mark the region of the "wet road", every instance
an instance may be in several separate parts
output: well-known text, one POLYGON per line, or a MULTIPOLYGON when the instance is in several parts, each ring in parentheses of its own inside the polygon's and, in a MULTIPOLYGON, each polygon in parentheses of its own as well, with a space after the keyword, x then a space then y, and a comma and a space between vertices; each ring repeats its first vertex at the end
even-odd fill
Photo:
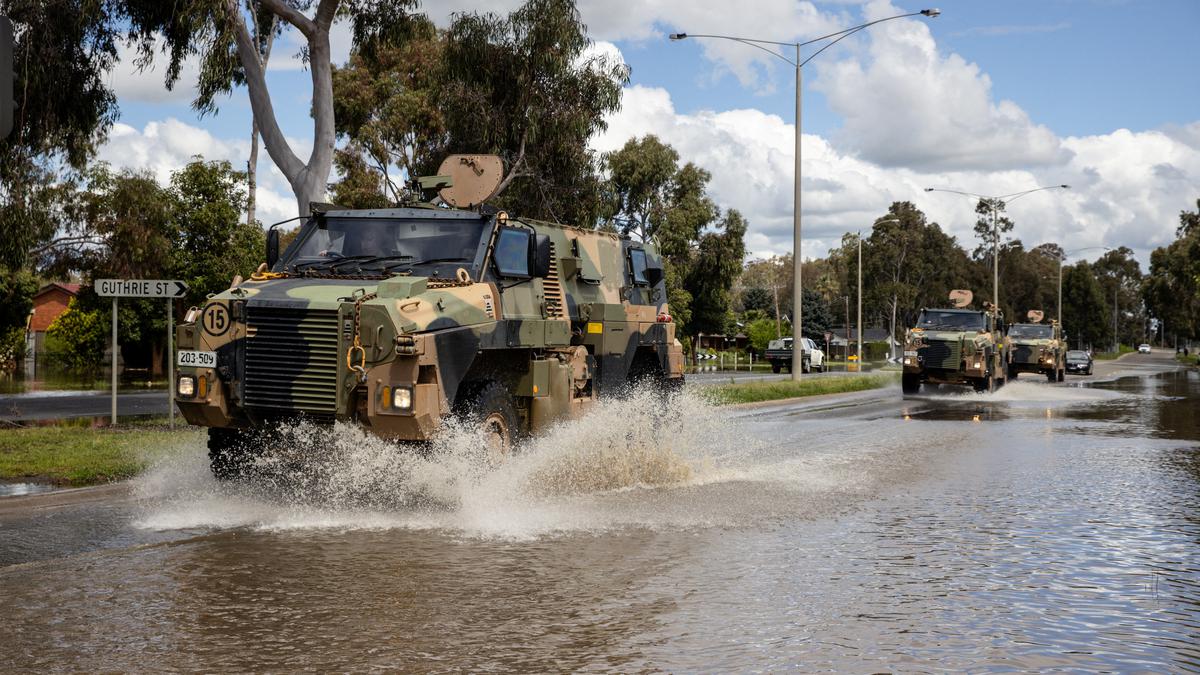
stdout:
POLYGON ((616 403, 537 442, 497 471, 484 468, 469 436, 456 437, 433 459, 396 454, 347 428, 329 436, 298 432, 293 451, 324 450, 330 465, 308 468, 299 481, 261 490, 216 485, 206 476, 200 447, 189 448, 130 486, 0 499, 0 623, 8 668, 50 670, 368 670, 632 671, 1034 669, 1034 668, 1200 671, 1200 372, 1170 371, 1169 356, 1155 354, 1108 367, 1113 379, 1087 388, 1021 380, 994 394, 943 394, 902 400, 897 390, 859 394, 844 401, 718 410, 684 399, 667 415, 646 414, 646 401, 616 403))
MULTIPOLYGON (((87 417, 103 418, 111 415, 111 395, 106 391, 41 391, 22 394, 0 395, 0 420, 9 422, 87 417)), ((166 390, 148 390, 150 391, 118 392, 118 417, 129 416, 167 415, 169 410, 166 390)))

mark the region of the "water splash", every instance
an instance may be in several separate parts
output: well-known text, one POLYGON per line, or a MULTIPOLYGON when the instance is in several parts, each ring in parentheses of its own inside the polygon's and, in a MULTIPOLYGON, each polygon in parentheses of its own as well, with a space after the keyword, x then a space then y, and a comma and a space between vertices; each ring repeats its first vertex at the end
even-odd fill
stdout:
POLYGON ((640 390, 626 398, 599 403, 580 419, 566 422, 522 443, 508 460, 494 467, 476 430, 451 423, 431 446, 415 447, 386 442, 348 424, 325 427, 303 422, 282 430, 281 438, 258 459, 246 481, 219 482, 210 477, 204 448, 185 448, 152 468, 134 487, 145 508, 137 525, 151 529, 248 527, 273 530, 326 527, 363 529, 442 528, 466 533, 520 536, 555 530, 593 529, 618 523, 659 522, 654 513, 614 512, 611 494, 679 489, 739 478, 745 474, 725 466, 729 458, 753 452, 756 444, 724 412, 690 393, 681 391, 667 401, 656 391, 640 390))

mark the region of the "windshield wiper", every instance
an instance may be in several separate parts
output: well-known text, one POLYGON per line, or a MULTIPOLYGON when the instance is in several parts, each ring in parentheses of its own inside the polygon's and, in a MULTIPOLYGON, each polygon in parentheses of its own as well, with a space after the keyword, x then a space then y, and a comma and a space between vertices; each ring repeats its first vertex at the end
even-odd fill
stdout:
POLYGON ((449 262, 462 262, 468 260, 462 256, 456 257, 434 258, 419 260, 408 260, 384 266, 382 269, 390 272, 393 268, 402 267, 413 267, 418 265, 434 263, 449 262))

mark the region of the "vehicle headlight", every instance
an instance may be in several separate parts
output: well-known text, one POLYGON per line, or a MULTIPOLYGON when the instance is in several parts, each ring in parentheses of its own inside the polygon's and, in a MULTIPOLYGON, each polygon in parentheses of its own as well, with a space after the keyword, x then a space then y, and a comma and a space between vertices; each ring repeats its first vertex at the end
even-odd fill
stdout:
POLYGON ((195 395, 195 386, 196 382, 194 377, 189 375, 183 375, 179 377, 177 384, 177 392, 179 396, 186 397, 191 397, 195 395))
POLYGON ((408 410, 412 408, 413 399, 411 387, 396 386, 392 392, 392 408, 399 410, 408 410))

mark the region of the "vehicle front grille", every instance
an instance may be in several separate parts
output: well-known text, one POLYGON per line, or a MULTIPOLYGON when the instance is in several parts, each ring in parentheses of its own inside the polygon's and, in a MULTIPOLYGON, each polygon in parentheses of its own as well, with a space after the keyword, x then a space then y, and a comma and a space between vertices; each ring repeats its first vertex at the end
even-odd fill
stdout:
POLYGON ((957 341, 929 340, 927 345, 918 351, 926 368, 952 369, 957 370, 961 361, 961 343, 957 341))
POLYGON ((1038 359, 1038 352, 1033 346, 1027 345, 1014 345, 1012 351, 1012 360, 1021 363, 1035 363, 1038 359))
POLYGON ((326 416, 335 415, 337 403, 338 315, 336 311, 258 306, 247 306, 248 337, 245 346, 244 391, 245 404, 252 408, 326 416))

